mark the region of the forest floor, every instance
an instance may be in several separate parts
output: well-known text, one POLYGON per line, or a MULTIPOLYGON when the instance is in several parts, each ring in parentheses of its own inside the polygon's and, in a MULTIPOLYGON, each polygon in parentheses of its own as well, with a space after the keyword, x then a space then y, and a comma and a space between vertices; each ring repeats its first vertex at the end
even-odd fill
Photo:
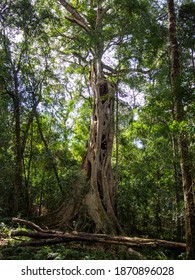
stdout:
POLYGON ((170 250, 152 249, 147 249, 131 252, 131 253, 123 247, 121 248, 106 246, 99 245, 93 246, 90 244, 80 245, 82 244, 71 244, 71 246, 62 244, 40 247, 23 247, 11 245, 4 244, 0 243, 0 259, 7 260, 129 260, 127 259, 135 260, 139 259, 150 260, 163 260, 184 259, 185 257, 184 253, 178 252, 171 252, 170 250))

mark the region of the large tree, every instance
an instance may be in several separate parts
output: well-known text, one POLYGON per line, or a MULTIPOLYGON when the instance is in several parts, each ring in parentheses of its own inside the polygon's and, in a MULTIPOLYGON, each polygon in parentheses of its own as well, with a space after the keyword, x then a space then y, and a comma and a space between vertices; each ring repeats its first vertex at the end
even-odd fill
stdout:
MULTIPOLYGON (((113 178, 111 162, 114 137, 114 103, 116 91, 116 84, 121 73, 129 80, 128 74, 138 72, 147 73, 147 71, 141 70, 141 65, 136 57, 136 41, 140 39, 139 28, 137 30, 137 19, 144 20, 143 11, 147 12, 147 1, 137 2, 114 1, 114 4, 107 1, 82 1, 82 4, 74 1, 67 1, 61 0, 59 1, 64 10, 66 22, 62 21, 66 26, 68 23, 68 30, 64 30, 62 35, 62 26, 59 32, 64 40, 68 41, 71 54, 81 62, 85 61, 90 72, 89 76, 91 89, 93 96, 93 102, 92 115, 88 141, 86 147, 86 152, 83 158, 82 165, 82 174, 69 201, 65 201, 63 205, 53 214, 47 222, 51 225, 61 227, 68 224, 73 218, 78 217, 82 205, 87 215, 93 223, 93 230, 97 232, 102 232, 114 234, 122 231, 115 212, 116 185, 113 178), (120 49, 123 45, 123 51, 127 50, 131 39, 134 45, 126 61, 116 60, 117 52, 120 53, 120 49), (132 39, 137 33, 138 38, 133 40, 132 39), (128 18, 123 15, 124 12, 128 18)), ((148 28, 147 32, 151 33, 148 28)))
MULTIPOLYGON (((81 178, 77 184, 76 192, 70 200, 68 204, 64 204, 61 208, 57 216, 57 224, 60 226, 65 225, 78 214, 79 209, 81 205, 86 205, 87 209, 87 214, 93 222, 95 231, 100 232, 115 233, 120 231, 120 227, 114 209, 115 188, 112 176, 111 160, 114 134, 114 99, 115 89, 114 85, 109 82, 104 72, 105 68, 103 63, 102 58, 106 50, 106 44, 111 43, 105 39, 105 33, 103 27, 103 21, 110 9, 110 6, 104 5, 104 1, 96 1, 96 4, 90 3, 84 3, 89 16, 88 20, 71 5, 66 1, 62 0, 60 2, 69 15, 66 14, 66 19, 79 27, 81 34, 84 30, 84 35, 89 44, 89 51, 92 58, 90 62, 90 82, 93 93, 93 112, 91 122, 89 139, 87 145, 87 150, 82 163, 82 168, 84 175, 84 181, 88 182, 87 190, 83 196, 82 182, 81 178)), ((75 42, 79 44, 74 36, 75 42)))

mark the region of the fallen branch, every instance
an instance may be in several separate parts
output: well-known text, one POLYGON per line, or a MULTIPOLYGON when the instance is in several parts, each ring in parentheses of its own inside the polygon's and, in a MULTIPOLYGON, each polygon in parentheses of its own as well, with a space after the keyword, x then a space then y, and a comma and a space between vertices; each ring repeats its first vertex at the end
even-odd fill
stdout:
POLYGON ((12 221, 16 223, 25 225, 32 229, 36 230, 37 232, 48 233, 52 233, 52 234, 54 233, 63 234, 63 232, 54 230, 48 230, 48 229, 46 226, 47 230, 46 230, 42 228, 36 224, 30 221, 22 219, 16 218, 12 218, 12 221))
POLYGON ((156 239, 151 239, 134 237, 118 236, 114 236, 103 234, 93 234, 81 232, 77 232, 65 233, 57 231, 46 231, 41 228, 35 224, 25 220, 14 218, 13 221, 19 223, 27 225, 32 229, 36 230, 36 232, 18 231, 13 231, 11 234, 12 237, 21 236, 29 237, 30 238, 39 240, 38 242, 36 241, 22 242, 23 246, 37 246, 50 245, 59 243, 82 242, 87 242, 107 244, 112 245, 112 244, 117 245, 125 245, 131 247, 144 247, 148 246, 153 247, 160 247, 172 249, 179 249, 185 252, 186 248, 186 244, 182 243, 164 240, 156 239))
POLYGON ((36 230, 38 232, 44 232, 44 230, 39 226, 30 221, 22 219, 16 218, 12 218, 12 221, 16 223, 26 225, 30 228, 36 230))

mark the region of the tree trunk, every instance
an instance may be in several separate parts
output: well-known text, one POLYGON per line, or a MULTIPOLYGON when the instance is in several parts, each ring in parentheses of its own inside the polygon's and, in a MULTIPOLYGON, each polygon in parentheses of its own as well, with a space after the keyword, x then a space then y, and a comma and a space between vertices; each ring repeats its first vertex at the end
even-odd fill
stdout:
POLYGON ((115 194, 112 171, 111 162, 112 151, 114 135, 114 89, 104 76, 100 59, 95 59, 92 68, 91 81, 94 97, 93 111, 90 130, 90 134, 87 147, 87 150, 82 163, 82 175, 84 172, 84 176, 80 176, 75 188, 75 190, 69 200, 64 202, 62 206, 53 213, 50 214, 46 217, 42 217, 41 220, 51 227, 58 227, 60 228, 65 226, 78 215, 80 209, 84 206, 88 215, 95 225, 94 231, 100 233, 115 234, 122 231, 114 211, 115 194))
POLYGON ((183 199, 182 196, 182 185, 180 175, 181 171, 179 169, 179 155, 178 142, 174 133, 173 133, 172 137, 173 153, 173 160, 174 178, 174 187, 175 191, 176 207, 176 237, 178 241, 182 241, 184 236, 183 235, 183 216, 181 212, 180 205, 183 199))
POLYGON ((41 139, 45 147, 47 155, 48 155, 49 159, 48 161, 50 161, 54 172, 54 174, 56 178, 56 180, 62 195, 64 195, 63 187, 61 183, 60 177, 59 177, 57 165, 55 159, 52 154, 50 150, 46 140, 43 134, 42 128, 41 125, 39 118, 38 112, 35 109, 35 116, 37 124, 41 139))
POLYGON ((19 202, 19 194, 22 190, 22 163, 23 159, 22 152, 21 134, 20 119, 20 104, 19 89, 17 73, 18 72, 14 71, 14 93, 12 97, 13 101, 14 114, 15 128, 15 164, 13 193, 12 198, 12 206, 11 204, 12 215, 16 216, 18 214, 19 202))
POLYGON ((93 114, 91 123, 90 134, 86 155, 83 161, 83 169, 86 171, 87 177, 90 183, 90 189, 85 199, 88 210, 96 225, 96 231, 100 232, 115 233, 116 231, 120 231, 120 226, 114 212, 114 208, 115 194, 112 171, 111 162, 112 151, 114 135, 114 89, 104 76, 101 61, 98 57, 94 62, 91 77, 91 83, 94 94, 93 114))
MULTIPOLYGON (((183 191, 184 195, 185 213, 185 220, 186 242, 186 247, 187 259, 195 259, 195 204, 194 189, 193 182, 191 161, 190 156, 188 149, 188 145, 187 134, 184 128, 180 131, 178 137, 178 144, 180 155, 180 162, 182 177, 183 191)), ((169 32, 169 36, 171 56, 171 75, 172 89, 174 102, 173 106, 174 112, 174 119, 178 124, 185 120, 184 115, 183 102, 184 92, 181 83, 180 58, 176 32, 176 20, 174 4, 174 0, 167 0, 168 6, 169 32)))

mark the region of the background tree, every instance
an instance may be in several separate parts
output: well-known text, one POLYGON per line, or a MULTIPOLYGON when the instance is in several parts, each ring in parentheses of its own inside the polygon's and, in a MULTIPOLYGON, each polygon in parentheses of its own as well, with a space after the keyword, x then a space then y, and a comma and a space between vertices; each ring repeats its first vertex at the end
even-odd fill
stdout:
POLYGON ((195 207, 194 200, 194 182, 192 170, 191 157, 189 150, 189 146, 187 133, 184 122, 186 120, 184 111, 183 100, 186 93, 182 85, 182 81, 180 59, 179 51, 178 42, 176 31, 176 18, 175 14, 174 1, 171 0, 167 1, 168 6, 169 26, 170 56, 171 54, 171 78, 173 98, 173 105, 174 119, 177 123, 179 127, 178 140, 178 145, 180 153, 180 160, 182 176, 183 192, 184 194, 185 212, 186 232, 187 258, 191 259, 195 259, 195 254, 194 256, 195 248, 195 218, 194 211, 195 207))

